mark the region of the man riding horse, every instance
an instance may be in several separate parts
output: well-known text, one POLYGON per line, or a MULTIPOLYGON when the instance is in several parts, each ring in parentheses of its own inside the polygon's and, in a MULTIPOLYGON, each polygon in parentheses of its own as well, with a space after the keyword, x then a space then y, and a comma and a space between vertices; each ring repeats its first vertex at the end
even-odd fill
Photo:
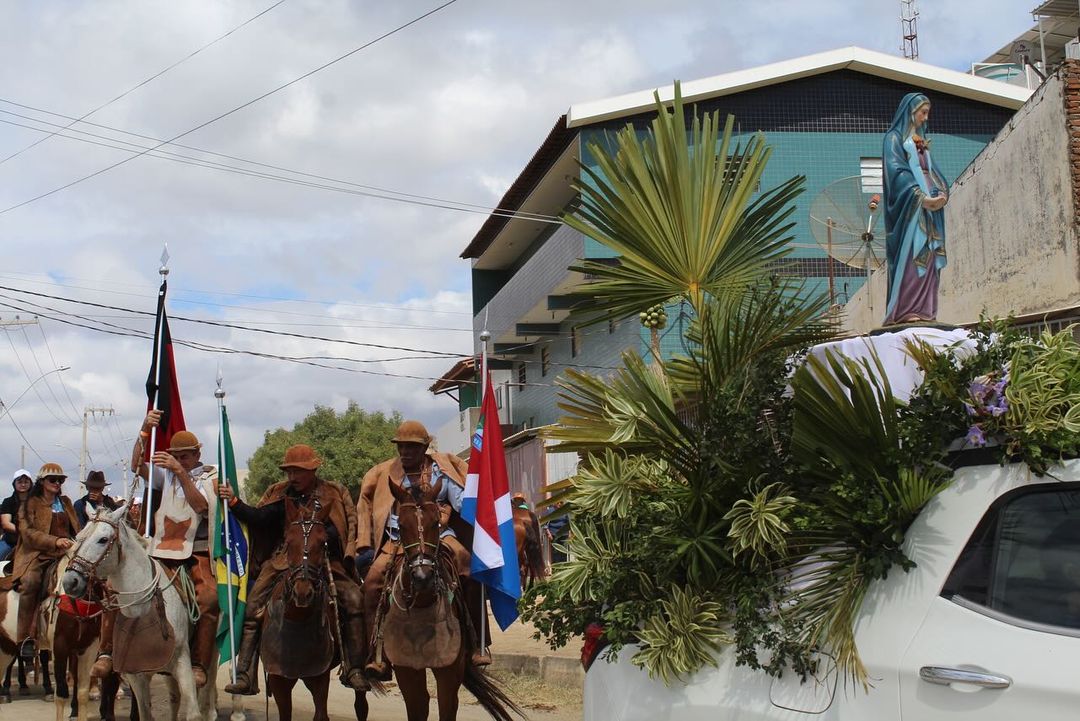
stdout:
POLYGON ((250 506, 234 496, 230 485, 219 485, 217 494, 228 503, 231 512, 256 535, 255 540, 270 540, 277 545, 274 555, 263 565, 248 597, 241 641, 236 660, 236 682, 225 686, 226 693, 252 695, 259 691, 254 670, 263 613, 275 586, 290 567, 284 546, 286 510, 285 499, 289 498, 299 505, 330 509, 326 526, 330 567, 334 583, 342 628, 342 663, 347 668, 342 682, 356 691, 368 691, 370 686, 362 674, 362 651, 365 647, 365 635, 362 592, 359 585, 345 567, 346 558, 351 564, 356 524, 356 516, 348 490, 340 484, 319 478, 316 472, 322 461, 311 446, 300 444, 288 448, 280 467, 286 474, 287 480, 276 483, 267 490, 257 507, 250 506))
MULTIPOLYGON (((420 421, 409 420, 400 425, 393 439, 399 456, 376 465, 364 477, 357 509, 359 528, 356 544, 359 565, 370 563, 365 579, 364 590, 365 613, 372 625, 368 654, 375 648, 378 629, 374 627, 380 605, 384 602, 385 578, 389 567, 395 556, 401 552, 399 541, 397 507, 390 484, 407 489, 427 484, 433 487, 442 479, 438 501, 441 507, 442 545, 452 553, 462 583, 474 633, 480 634, 481 624, 486 624, 486 616, 481 607, 480 586, 469 579, 471 555, 457 535, 471 536, 471 528, 459 517, 468 465, 456 455, 429 451, 431 436, 420 421)), ((388 668, 381 659, 375 659, 364 669, 370 677, 385 678, 388 668)), ((485 649, 476 646, 470 661, 475 666, 489 665, 491 660, 485 649)), ((482 637, 491 638, 485 630, 482 637)))
MULTIPOLYGON (((201 458, 201 444, 193 433, 185 430, 173 434, 167 451, 154 453, 153 495, 151 556, 172 572, 183 566, 191 578, 199 614, 192 639, 192 673, 197 689, 206 685, 208 671, 217 668, 218 654, 216 640, 219 612, 217 597, 217 583, 210 557, 209 530, 213 525, 213 489, 216 485, 216 468, 203 465, 201 458)), ((116 612, 106 612, 103 617, 99 655, 90 674, 101 679, 112 673, 113 626, 116 612)), ((132 452, 131 469, 145 479, 148 474, 148 464, 143 462, 145 445, 151 434, 151 429, 159 424, 163 412, 152 409, 144 420, 132 452)))
POLYGON ((14 566, 11 580, 19 582, 20 594, 18 613, 17 637, 21 642, 18 654, 25 659, 32 659, 37 653, 35 638, 39 606, 45 581, 51 566, 73 545, 73 539, 81 527, 70 499, 60 493, 66 475, 60 464, 48 462, 42 466, 26 501, 19 509, 19 540, 14 553, 14 566))

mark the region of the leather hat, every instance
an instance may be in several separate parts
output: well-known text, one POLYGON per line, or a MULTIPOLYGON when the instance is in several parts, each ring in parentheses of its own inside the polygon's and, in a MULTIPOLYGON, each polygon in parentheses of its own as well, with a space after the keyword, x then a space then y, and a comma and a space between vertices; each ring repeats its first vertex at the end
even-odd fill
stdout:
POLYGON ((414 420, 407 420, 399 426, 392 442, 397 443, 419 443, 425 445, 429 445, 432 439, 426 428, 421 422, 414 420))
POLYGON ((321 465, 322 461, 316 452, 311 446, 304 444, 298 444, 290 447, 286 450, 283 461, 279 466, 282 470, 289 468, 298 468, 306 470, 315 470, 321 465))
POLYGON ((108 486, 109 484, 106 480, 103 471, 97 470, 92 470, 88 472, 84 485, 88 489, 102 489, 108 486))
POLYGON ((37 476, 38 480, 51 476, 56 476, 67 479, 67 475, 60 464, 52 462, 46 462, 39 470, 37 476))
POLYGON ((168 452, 190 450, 197 450, 202 447, 194 433, 184 430, 176 433, 171 437, 168 452))

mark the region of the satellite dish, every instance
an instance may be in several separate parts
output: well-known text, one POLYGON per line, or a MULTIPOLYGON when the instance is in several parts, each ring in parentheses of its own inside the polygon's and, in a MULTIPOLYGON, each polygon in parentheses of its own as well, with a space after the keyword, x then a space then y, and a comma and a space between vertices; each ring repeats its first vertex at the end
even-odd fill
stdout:
POLYGON ((1010 52, 1010 59, 1015 63, 1022 66, 1027 64, 1028 58, 1030 58, 1032 50, 1031 44, 1026 40, 1021 38, 1017 40, 1011 45, 1010 52))
MULTIPOLYGON (((827 185, 811 202, 809 214, 812 233, 819 246, 832 258, 845 265, 863 269, 868 280, 872 272, 885 264, 885 233, 881 209, 882 197, 882 180, 880 175, 873 173, 841 179, 827 185)), ((830 295, 832 296, 832 267, 830 263, 830 295)))

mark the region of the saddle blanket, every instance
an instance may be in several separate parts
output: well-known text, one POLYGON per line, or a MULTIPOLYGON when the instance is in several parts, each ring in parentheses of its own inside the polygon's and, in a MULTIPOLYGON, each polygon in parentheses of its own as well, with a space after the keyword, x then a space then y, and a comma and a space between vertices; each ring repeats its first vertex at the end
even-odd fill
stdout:
POLYGON ((442 596, 440 601, 426 608, 402 609, 392 602, 382 624, 384 652, 388 660, 395 666, 417 669, 442 668, 451 665, 457 658, 461 650, 462 640, 460 623, 449 602, 442 596))
POLYGON ((73 616, 85 618, 97 615, 103 610, 99 603, 73 598, 66 594, 60 594, 58 602, 58 609, 62 612, 73 616))

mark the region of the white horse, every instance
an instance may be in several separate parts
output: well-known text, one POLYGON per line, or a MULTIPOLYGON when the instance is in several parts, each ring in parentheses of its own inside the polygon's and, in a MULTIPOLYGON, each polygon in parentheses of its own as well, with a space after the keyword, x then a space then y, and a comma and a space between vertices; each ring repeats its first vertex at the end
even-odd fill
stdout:
POLYGON ((63 588, 68 595, 79 598, 85 593, 92 577, 107 580, 115 596, 118 612, 128 618, 140 618, 153 611, 154 598, 160 594, 164 604, 164 615, 175 636, 175 647, 170 660, 154 671, 143 673, 121 673, 134 692, 141 719, 153 719, 150 701, 150 681, 155 672, 169 673, 171 718, 178 719, 178 700, 186 712, 185 721, 213 721, 217 718, 216 703, 216 666, 208 671, 208 681, 202 689, 196 690, 191 667, 189 640, 194 627, 186 604, 177 588, 172 574, 148 554, 144 540, 126 525, 126 506, 122 506, 114 511, 101 510, 79 535, 70 565, 63 576, 63 588))
MULTIPOLYGON (((19 594, 17 590, 12 589, 0 598, 0 676, 16 657, 17 651, 17 623, 19 594)), ((11 561, 0 562, 0 578, 7 576, 7 568, 11 561)))

